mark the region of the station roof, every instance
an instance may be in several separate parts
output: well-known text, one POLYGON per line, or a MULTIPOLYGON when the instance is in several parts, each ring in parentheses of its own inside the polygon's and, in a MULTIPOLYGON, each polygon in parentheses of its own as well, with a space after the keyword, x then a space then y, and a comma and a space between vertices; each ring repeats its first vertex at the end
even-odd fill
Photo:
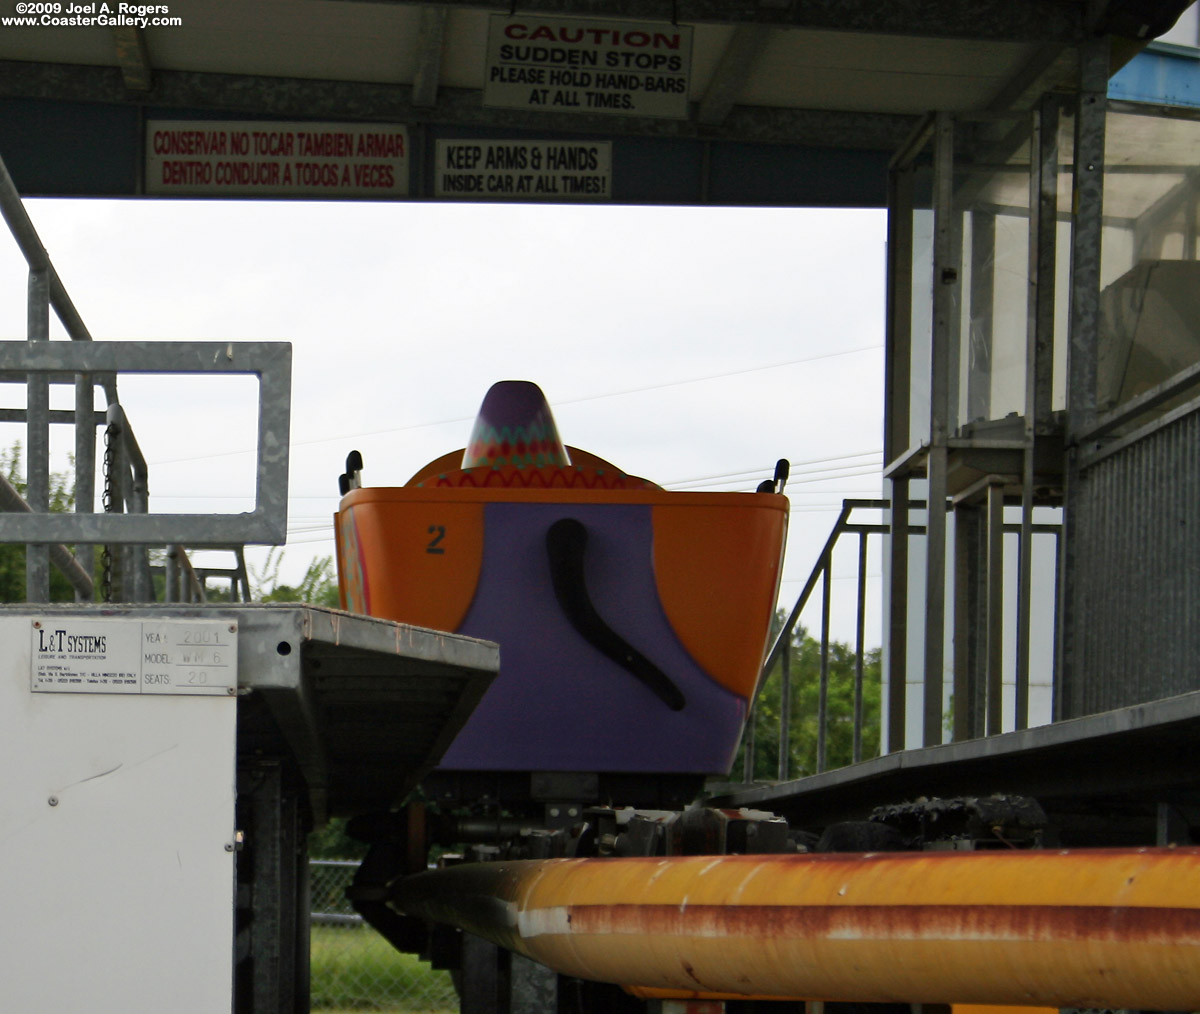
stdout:
POLYGON ((408 196, 434 197, 428 170, 435 140, 451 137, 606 139, 613 143, 613 199, 636 203, 876 205, 883 203, 886 162, 926 111, 999 112, 1026 109, 1044 90, 1071 80, 1078 45, 1097 34, 1113 35, 1120 60, 1172 25, 1189 0, 582 0, 420 3, 404 0, 171 0, 161 6, 183 23, 173 26, 104 25, 11 27, 0 31, 0 150, 23 193, 125 195, 143 193, 145 122, 156 118, 401 123, 413 132, 413 154, 426 161, 408 196), (489 65, 489 35, 498 23, 536 25, 565 18, 583 26, 629 23, 690 30, 691 60, 685 79, 687 101, 678 115, 620 115, 608 110, 519 108, 484 104, 489 65))

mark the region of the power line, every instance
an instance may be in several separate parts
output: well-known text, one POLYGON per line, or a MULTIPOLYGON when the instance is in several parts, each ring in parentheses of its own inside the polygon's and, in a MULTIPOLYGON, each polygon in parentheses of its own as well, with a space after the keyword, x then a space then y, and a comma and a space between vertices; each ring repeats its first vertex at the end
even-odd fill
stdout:
POLYGON ((557 401, 556 405, 574 404, 587 401, 657 390, 769 370, 882 349, 882 345, 877 344, 858 348, 820 354, 808 357, 730 371, 712 375, 627 389, 615 392, 557 401))
MULTIPOLYGON (((877 344, 736 370, 656 384, 558 400, 553 403, 555 407, 660 390, 786 367, 879 350, 884 346, 877 344)), ((406 425, 377 430, 291 442, 290 447, 305 447, 334 442, 398 433, 416 429, 471 422, 476 418, 472 415, 406 425)), ((151 462, 159 466, 254 453, 253 448, 151 462)))
MULTIPOLYGON (((720 480, 769 475, 773 474, 775 464, 741 471, 683 479, 670 480, 662 484, 668 486, 683 483, 695 483, 713 480, 720 480)), ((863 452, 855 452, 822 458, 789 461, 789 467, 793 470, 800 469, 805 466, 862 457, 882 458, 882 450, 874 450, 863 452)))
MULTIPOLYGON (((851 465, 843 468, 828 468, 809 473, 804 473, 798 478, 794 475, 789 480, 789 486, 823 482, 835 480, 879 475, 879 469, 875 466, 851 465)), ((668 488, 676 491, 695 490, 724 486, 737 486, 743 484, 737 480, 728 480, 723 482, 686 484, 671 484, 668 488)))

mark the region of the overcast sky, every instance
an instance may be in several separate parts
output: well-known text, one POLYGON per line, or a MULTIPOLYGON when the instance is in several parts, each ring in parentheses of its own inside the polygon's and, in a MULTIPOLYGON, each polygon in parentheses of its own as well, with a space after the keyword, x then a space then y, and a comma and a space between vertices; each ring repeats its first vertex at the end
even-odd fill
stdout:
MULTIPOLYGON (((884 214, 880 211, 409 204, 38 200, 26 205, 76 306, 96 340, 279 340, 293 343, 292 444, 288 542, 281 577, 295 581, 315 555, 331 555, 337 479, 349 449, 362 451, 366 485, 401 485, 425 462, 464 444, 484 391, 498 379, 532 379, 546 391, 564 440, 673 489, 752 490, 782 456, 793 461, 791 530, 782 599, 789 605, 798 594, 845 496, 878 496, 882 424, 884 214)), ((252 507, 256 383, 250 379, 128 378, 119 381, 123 400, 150 467, 151 510, 237 512, 252 507)), ((26 267, 6 236, 0 247, 0 338, 24 339, 26 267)), ((853 581, 836 582, 835 636, 851 640, 853 581)), ((872 582, 871 644, 878 644, 878 580, 872 582)), ((848 545, 837 572, 853 574, 855 550, 848 545)), ((53 438, 61 463, 72 437, 64 430, 53 438)), ((5 446, 24 438, 20 427, 0 427, 5 446)), ((6 390, 4 404, 22 404, 22 389, 6 390)), ((879 575, 878 553, 873 551, 869 572, 879 575)), ((261 571, 263 551, 249 557, 261 571)))

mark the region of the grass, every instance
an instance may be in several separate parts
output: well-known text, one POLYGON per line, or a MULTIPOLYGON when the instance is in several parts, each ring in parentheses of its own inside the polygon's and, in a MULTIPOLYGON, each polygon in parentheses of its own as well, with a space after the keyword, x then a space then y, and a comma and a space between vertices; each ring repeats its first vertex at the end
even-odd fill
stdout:
POLYGON ((414 956, 397 952, 374 931, 366 927, 316 926, 311 932, 311 1010, 316 1014, 348 1014, 352 1012, 385 1012, 391 1014, 457 1014, 458 1003, 448 972, 434 970, 414 956))

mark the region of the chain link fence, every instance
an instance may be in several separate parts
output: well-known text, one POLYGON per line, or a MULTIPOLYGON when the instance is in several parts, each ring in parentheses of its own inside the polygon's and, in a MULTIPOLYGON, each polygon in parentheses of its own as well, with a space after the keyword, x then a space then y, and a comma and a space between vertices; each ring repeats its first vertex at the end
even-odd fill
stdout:
POLYGON ((436 971, 415 956, 397 952, 356 914, 344 894, 358 866, 358 861, 310 860, 310 882, 312 921, 311 942, 311 1010, 316 1014, 348 1014, 352 1012, 379 1012, 389 1014, 457 1014, 460 1006, 448 971, 436 971))

